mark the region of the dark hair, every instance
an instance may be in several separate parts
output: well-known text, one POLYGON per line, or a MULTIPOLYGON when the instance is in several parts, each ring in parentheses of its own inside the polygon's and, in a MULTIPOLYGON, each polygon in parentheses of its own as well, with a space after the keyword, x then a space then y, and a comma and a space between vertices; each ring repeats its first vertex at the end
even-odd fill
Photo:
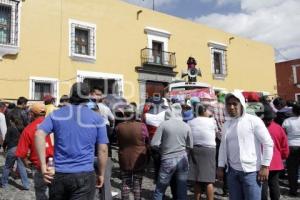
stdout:
POLYGON ((10 109, 12 109, 16 107, 15 103, 9 103, 7 108, 10 109))
POLYGON ((131 105, 136 108, 137 106, 136 102, 130 102, 130 106, 131 105))
POLYGON ((87 83, 83 83, 79 82, 78 83, 74 83, 71 88, 70 93, 70 103, 76 105, 80 105, 78 104, 84 103, 89 101, 89 97, 90 89, 88 84, 87 83))
POLYGON ((189 57, 187 61, 187 64, 192 64, 197 65, 197 63, 195 59, 196 58, 190 57, 189 57))
POLYGON ((8 121, 8 125, 12 127, 13 126, 14 126, 19 130, 17 131, 22 132, 24 128, 23 120, 21 112, 20 112, 17 110, 13 110, 9 112, 7 116, 8 121))
POLYGON ((267 101, 268 97, 267 95, 263 95, 265 96, 261 96, 259 100, 261 103, 265 104, 269 104, 268 99, 267 101))
POLYGON ((125 112, 124 114, 125 120, 135 120, 136 116, 136 114, 134 113, 129 112, 125 112))
POLYGON ((262 112, 263 116, 263 120, 268 121, 269 121, 273 120, 276 116, 276 115, 272 108, 270 107, 264 107, 264 112, 262 112))
POLYGON ((195 108, 196 110, 196 114, 199 116, 203 116, 207 109, 207 106, 206 106, 201 103, 197 103, 195 108))
POLYGON ((300 116, 300 103, 295 103, 297 104, 294 104, 292 109, 293 113, 297 116, 300 116))
POLYGON ((19 97, 17 101, 17 105, 26 105, 28 101, 28 99, 22 96, 20 97, 19 97))
POLYGON ((294 103, 295 104, 297 103, 293 100, 288 100, 287 99, 286 104, 288 107, 293 107, 294 103))
POLYGON ((51 98, 51 99, 44 100, 44 103, 45 105, 49 105, 55 103, 55 98, 51 98))
POLYGON ((100 87, 96 86, 92 88, 90 92, 92 93, 96 91, 94 90, 98 90, 102 92, 100 93, 103 93, 102 89, 100 87))
POLYGON ((62 95, 60 99, 60 103, 69 102, 69 98, 68 95, 62 95))
POLYGON ((229 102, 229 99, 233 98, 237 100, 241 103, 240 100, 241 99, 239 99, 235 96, 232 94, 230 94, 226 96, 225 99, 225 104, 228 100, 229 102))
POLYGON ((6 104, 4 102, 0 102, 0 108, 2 108, 6 107, 6 104))
POLYGON ((280 109, 281 108, 282 108, 286 106, 286 102, 283 98, 279 97, 278 97, 274 99, 273 104, 275 107, 280 109))

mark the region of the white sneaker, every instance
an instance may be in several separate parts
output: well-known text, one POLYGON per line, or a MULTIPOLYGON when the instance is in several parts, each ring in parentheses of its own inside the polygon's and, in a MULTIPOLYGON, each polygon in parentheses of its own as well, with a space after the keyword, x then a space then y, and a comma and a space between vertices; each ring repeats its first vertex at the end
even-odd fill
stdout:
POLYGON ((113 192, 111 192, 112 196, 113 197, 114 197, 118 195, 118 192, 111 191, 113 192))

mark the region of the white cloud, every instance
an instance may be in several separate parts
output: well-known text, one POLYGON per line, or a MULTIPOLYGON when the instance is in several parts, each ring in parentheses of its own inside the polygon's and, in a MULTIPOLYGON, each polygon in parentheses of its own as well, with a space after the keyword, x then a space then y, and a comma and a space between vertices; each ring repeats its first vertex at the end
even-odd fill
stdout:
POLYGON ((296 0, 284 0, 286 1, 278 0, 241 0, 242 13, 233 13, 226 15, 218 14, 216 13, 192 19, 197 22, 202 23, 215 28, 221 29, 228 32, 271 44, 275 48, 277 52, 276 56, 277 60, 295 59, 300 57, 300 30, 298 27, 300 23, 300 1, 296 0))
POLYGON ((242 10, 249 11, 254 11, 258 9, 272 7, 281 3, 285 1, 283 0, 241 0, 241 6, 242 10))
POLYGON ((198 0, 202 3, 216 3, 217 6, 222 6, 227 4, 238 3, 241 1, 239 0, 198 0))

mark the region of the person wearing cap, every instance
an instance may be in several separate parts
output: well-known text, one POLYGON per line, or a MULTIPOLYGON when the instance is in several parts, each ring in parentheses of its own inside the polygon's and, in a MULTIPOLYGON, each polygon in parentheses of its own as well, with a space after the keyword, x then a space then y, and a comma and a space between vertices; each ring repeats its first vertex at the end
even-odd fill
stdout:
POLYGON ((154 200, 159 200, 163 199, 164 194, 172 178, 175 177, 176 189, 176 197, 173 196, 174 199, 178 199, 183 200, 187 199, 187 188, 188 166, 189 166, 188 161, 186 150, 193 147, 193 138, 190 127, 183 121, 181 113, 182 109, 180 103, 176 103, 172 105, 171 104, 171 108, 165 112, 165 117, 166 121, 162 122, 157 129, 151 142, 151 146, 159 148, 161 156, 161 162, 157 181, 156 186, 153 197, 154 200))
POLYGON ((265 107, 261 117, 263 120, 271 136, 274 143, 274 145, 273 156, 270 164, 269 171, 268 181, 264 182, 262 186, 262 200, 268 200, 268 188, 270 189, 269 193, 271 200, 279 200, 280 198, 279 176, 280 172, 284 169, 283 162, 288 156, 289 154, 289 149, 288 142, 286 134, 284 130, 281 126, 274 122, 275 114, 271 107, 265 107))
POLYGON ((135 200, 141 200, 141 189, 143 173, 148 161, 149 156, 148 154, 149 136, 146 125, 143 123, 135 120, 136 116, 136 111, 133 106, 129 105, 124 108, 124 117, 125 121, 117 125, 116 130, 119 149, 118 153, 119 157, 119 163, 121 171, 121 175, 122 183, 121 190, 122 200, 130 200, 129 195, 132 189, 134 196, 135 200))
POLYGON ((35 136, 35 144, 41 165, 41 170, 44 181, 50 185, 49 195, 50 199, 93 199, 95 195, 95 189, 103 186, 104 180, 104 176, 107 158, 107 145, 108 141, 105 123, 101 116, 88 108, 86 104, 89 100, 90 87, 85 83, 74 83, 71 88, 70 93, 70 104, 52 112, 39 126, 35 136), (45 137, 53 131, 55 141, 54 148, 54 155, 55 177, 53 171, 48 168, 46 164, 45 151, 45 137), (95 145, 97 145, 97 155, 99 167, 97 177, 94 170, 94 165, 95 145))
POLYGON ((269 168, 272 159, 273 151, 273 141, 268 131, 263 122, 259 117, 252 115, 246 113, 246 108, 245 99, 240 92, 233 92, 227 94, 225 98, 225 110, 226 120, 224 124, 221 142, 219 151, 218 166, 217 173, 219 180, 223 179, 225 166, 227 166, 227 177, 229 192, 229 199, 234 200, 242 200, 240 199, 254 200, 261 199, 261 183, 268 180, 269 168))
POLYGON ((57 109, 55 105, 55 97, 54 97, 51 95, 45 95, 43 99, 45 106, 46 112, 46 116, 47 116, 55 110, 57 109))
MULTIPOLYGON (((49 196, 47 193, 48 188, 47 184, 43 180, 43 176, 41 172, 41 166, 34 143, 35 132, 36 132, 38 125, 42 123, 45 117, 46 111, 44 103, 35 103, 31 105, 31 106, 29 111, 32 117, 32 122, 26 126, 21 135, 19 140, 16 152, 16 156, 22 159, 27 166, 29 162, 28 159, 28 152, 30 152, 29 157, 30 162, 33 164, 33 178, 36 200, 45 200, 49 198, 49 196)), ((46 156, 46 160, 51 157, 53 157, 53 153, 54 149, 49 134, 46 138, 46 150, 45 148, 46 156)))

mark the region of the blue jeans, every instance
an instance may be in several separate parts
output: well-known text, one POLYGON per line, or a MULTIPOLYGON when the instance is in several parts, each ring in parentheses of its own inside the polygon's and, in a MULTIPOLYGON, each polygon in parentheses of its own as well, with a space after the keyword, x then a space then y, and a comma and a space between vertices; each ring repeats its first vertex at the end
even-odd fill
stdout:
POLYGON ((2 187, 4 188, 7 186, 8 182, 9 174, 11 169, 14 165, 15 161, 17 161, 17 169, 20 175, 23 186, 26 190, 30 188, 30 185, 27 174, 26 169, 23 162, 20 158, 17 158, 15 154, 16 148, 17 147, 13 147, 13 148, 8 149, 6 156, 5 165, 3 170, 2 181, 2 187))
POLYGON ((257 200, 261 199, 261 182, 257 180, 258 174, 258 172, 252 172, 248 173, 241 171, 236 170, 230 167, 229 166, 229 170, 227 174, 227 178, 229 191, 229 199, 232 200, 257 200))
POLYGON ((173 158, 167 159, 162 160, 161 163, 157 182, 156 187, 153 198, 155 200, 162 200, 165 192, 171 180, 172 176, 175 176, 176 188, 176 193, 177 199, 184 200, 188 199, 187 198, 187 184, 188 168, 189 168, 187 155, 183 153, 183 155, 173 158))

